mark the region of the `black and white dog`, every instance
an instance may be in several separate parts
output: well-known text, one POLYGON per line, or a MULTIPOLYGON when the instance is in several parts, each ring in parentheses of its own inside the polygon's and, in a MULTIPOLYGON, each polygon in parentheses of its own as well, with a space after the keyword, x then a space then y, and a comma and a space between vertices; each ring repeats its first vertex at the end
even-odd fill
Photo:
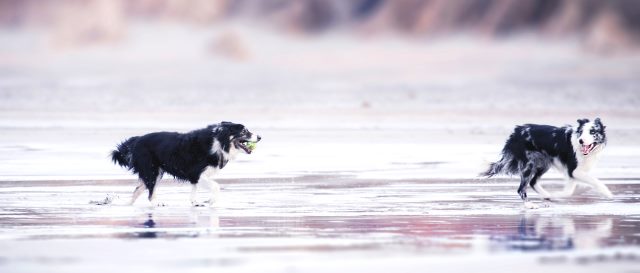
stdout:
POLYGON ((502 152, 502 158, 497 162, 491 164, 488 170, 480 175, 491 177, 498 174, 520 175, 521 181, 517 192, 524 202, 526 208, 537 208, 538 206, 528 201, 526 189, 529 184, 541 197, 545 199, 569 197, 574 193, 578 181, 591 185, 602 195, 608 198, 613 198, 612 194, 602 182, 588 174, 595 164, 607 141, 605 127, 598 117, 594 122, 584 119, 577 120, 579 126, 575 129, 571 126, 557 127, 546 125, 527 124, 515 127, 514 131, 507 140, 502 152), (537 183, 539 178, 552 166, 564 174, 567 180, 562 192, 550 194, 537 183))
POLYGON ((229 160, 234 158, 240 151, 250 154, 252 150, 247 146, 249 142, 259 142, 261 137, 247 130, 244 125, 227 122, 210 125, 205 128, 186 133, 168 132, 158 132, 132 137, 121 143, 111 154, 113 162, 127 168, 139 176, 140 184, 135 189, 129 204, 133 204, 141 193, 148 189, 150 202, 154 203, 156 191, 156 184, 166 172, 177 179, 190 182, 192 186, 190 200, 193 206, 203 206, 196 202, 197 185, 202 183, 209 188, 211 195, 208 205, 212 205, 216 202, 219 191, 219 186, 213 179, 214 174, 225 166, 229 160))

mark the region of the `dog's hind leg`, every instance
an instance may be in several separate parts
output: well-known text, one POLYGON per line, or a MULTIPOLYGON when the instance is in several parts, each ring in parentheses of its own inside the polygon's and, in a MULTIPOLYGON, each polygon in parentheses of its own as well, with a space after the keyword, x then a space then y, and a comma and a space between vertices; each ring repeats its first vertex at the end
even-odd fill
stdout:
POLYGON ((162 176, 162 171, 161 173, 160 169, 156 168, 157 169, 152 169, 147 172, 143 173, 140 173, 140 176, 144 183, 144 184, 148 190, 148 199, 151 203, 152 205, 157 206, 164 206, 164 204, 160 204, 155 201, 157 191, 157 187, 158 183, 162 176))
POLYGON ((132 195, 132 197, 128 205, 133 205, 134 203, 137 199, 142 193, 146 188, 144 184, 144 183, 141 182, 135 189, 132 195))
POLYGON ((157 183, 155 183, 154 189, 152 194, 150 194, 149 200, 152 206, 156 206, 161 207, 165 206, 165 204, 156 200, 158 187, 160 185, 157 183))
POLYGON ((530 182, 530 185, 543 199, 548 200, 551 198, 551 195, 538 183, 538 179, 547 171, 543 169, 537 169, 536 172, 530 182))
POLYGON ((528 177, 522 176, 521 179, 521 185, 518 190, 518 194, 519 194, 524 203, 525 208, 530 209, 535 209, 539 208, 539 206, 528 200, 527 194, 526 191, 526 187, 530 178, 528 177))
POLYGON ((526 188, 529 182, 530 177, 531 173, 531 167, 530 169, 528 164, 521 172, 521 182, 517 191, 520 196, 522 200, 526 202, 527 198, 526 188))
POLYGON ((524 203, 525 208, 530 209, 535 209, 539 208, 539 206, 529 201, 527 196, 526 189, 533 177, 533 164, 529 161, 524 167, 521 172, 521 182, 517 192, 520 196, 524 203))

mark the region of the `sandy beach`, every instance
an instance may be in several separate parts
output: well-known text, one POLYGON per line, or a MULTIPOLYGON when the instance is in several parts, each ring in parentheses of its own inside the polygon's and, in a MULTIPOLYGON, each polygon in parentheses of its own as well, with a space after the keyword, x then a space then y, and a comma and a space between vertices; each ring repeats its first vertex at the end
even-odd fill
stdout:
POLYGON ((453 272, 466 272, 471 265, 481 271, 507 272, 522 265, 525 272, 578 270, 590 272, 633 272, 640 261, 638 249, 640 222, 636 206, 640 193, 638 180, 607 180, 607 184, 616 195, 614 200, 604 200, 588 192, 582 193, 576 198, 551 203, 548 208, 524 211, 514 190, 518 185, 512 181, 483 181, 460 179, 362 179, 332 174, 283 178, 220 179, 224 193, 216 209, 190 207, 187 200, 189 187, 172 183, 162 186, 160 196, 166 207, 152 207, 142 200, 134 206, 124 205, 132 188, 132 180, 7 182, 0 183, 2 220, 0 240, 3 272, 29 272, 33 271, 68 272, 138 270, 142 272, 171 272, 175 270, 194 272, 221 270, 232 272, 322 272, 331 271, 386 272, 390 269, 413 273, 424 267, 453 272), (90 204, 106 200, 113 201, 107 205, 90 204))
MULTIPOLYGON (((0 182, 0 272, 200 272, 218 270, 229 272, 410 272, 432 271, 529 272, 638 272, 640 246, 640 107, 640 58, 636 55, 602 57, 584 52, 569 41, 545 44, 527 36, 497 43, 463 37, 439 40, 427 45, 393 37, 369 43, 340 36, 318 37, 312 42, 294 37, 273 36, 244 27, 203 29, 169 26, 160 31, 136 24, 126 45, 93 47, 73 51, 53 50, 40 44, 40 33, 0 33, 9 42, 0 44, 0 182), (142 198, 133 206, 125 206, 135 184, 135 176, 109 162, 108 154, 116 144, 128 137, 154 131, 187 131, 225 120, 241 122, 264 138, 253 155, 241 155, 220 173, 221 199, 215 208, 191 208, 188 202, 189 186, 165 177, 158 192, 165 207, 152 207, 142 198), (571 124, 582 117, 601 117, 607 126, 608 146, 593 174, 607 184, 616 197, 608 201, 583 185, 574 198, 554 201, 539 210, 525 210, 516 192, 516 178, 479 179, 476 175, 495 159, 514 125, 526 123, 571 124), (238 63, 203 49, 207 40, 230 30, 239 36, 252 56, 238 63), (160 37, 168 41, 148 51, 147 42, 160 37)), ((561 174, 551 171, 542 180, 551 191, 562 187, 561 174)))
MULTIPOLYGON (((640 198, 638 146, 611 147, 595 173, 617 196, 612 200, 605 200, 585 186, 581 186, 576 197, 547 203, 550 207, 525 211, 516 192, 518 180, 506 177, 487 180, 475 177, 487 161, 495 158, 499 144, 461 144, 446 138, 426 144, 416 140, 429 138, 431 131, 376 130, 372 131, 326 130, 272 130, 265 130, 264 140, 254 154, 243 156, 228 166, 218 180, 222 187, 221 199, 215 208, 193 208, 188 201, 189 186, 166 177, 159 189, 159 198, 165 207, 153 207, 143 198, 133 206, 126 205, 135 184, 131 175, 111 165, 100 146, 79 141, 67 144, 89 148, 62 154, 66 147, 4 147, 13 157, 3 167, 4 178, 0 183, 0 255, 2 272, 50 271, 55 272, 106 272, 133 270, 144 272, 205 271, 216 269, 232 272, 324 272, 329 271, 386 272, 390 271, 415 272, 422 268, 452 272, 466 272, 470 265, 480 271, 507 272, 520 265, 525 272, 578 270, 590 272, 633 272, 640 262, 640 216, 636 205, 640 198), (44 162, 64 156, 66 164, 44 162), (351 151, 336 158, 335 151, 351 151)), ((543 183, 550 190, 560 190, 562 182, 558 173, 550 172, 543 183)))

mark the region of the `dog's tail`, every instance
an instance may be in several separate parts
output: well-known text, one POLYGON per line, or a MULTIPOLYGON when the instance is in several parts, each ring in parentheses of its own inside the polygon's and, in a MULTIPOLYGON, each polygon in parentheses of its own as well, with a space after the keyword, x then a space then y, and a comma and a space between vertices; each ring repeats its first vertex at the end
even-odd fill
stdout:
POLYGON ((510 156, 503 154, 502 158, 499 161, 491 163, 486 171, 479 174, 481 176, 487 177, 489 178, 499 174, 506 174, 510 175, 512 174, 516 174, 518 170, 518 163, 510 156))
POLYGON ((111 151, 111 158, 114 163, 126 168, 131 169, 132 167, 131 161, 132 153, 133 148, 137 141, 139 137, 132 137, 117 145, 115 150, 111 151))

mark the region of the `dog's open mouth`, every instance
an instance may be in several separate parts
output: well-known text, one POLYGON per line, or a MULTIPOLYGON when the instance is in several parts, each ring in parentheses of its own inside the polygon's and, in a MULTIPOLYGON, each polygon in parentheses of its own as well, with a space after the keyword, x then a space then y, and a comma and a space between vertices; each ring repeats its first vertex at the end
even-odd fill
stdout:
POLYGON ((589 145, 581 145, 581 152, 584 154, 582 155, 587 155, 596 147, 596 143, 592 143, 589 145))
POLYGON ((238 139, 234 141, 235 146, 242 149, 243 150, 248 154, 252 154, 251 153, 253 149, 252 148, 255 144, 252 142, 245 139, 238 139))

